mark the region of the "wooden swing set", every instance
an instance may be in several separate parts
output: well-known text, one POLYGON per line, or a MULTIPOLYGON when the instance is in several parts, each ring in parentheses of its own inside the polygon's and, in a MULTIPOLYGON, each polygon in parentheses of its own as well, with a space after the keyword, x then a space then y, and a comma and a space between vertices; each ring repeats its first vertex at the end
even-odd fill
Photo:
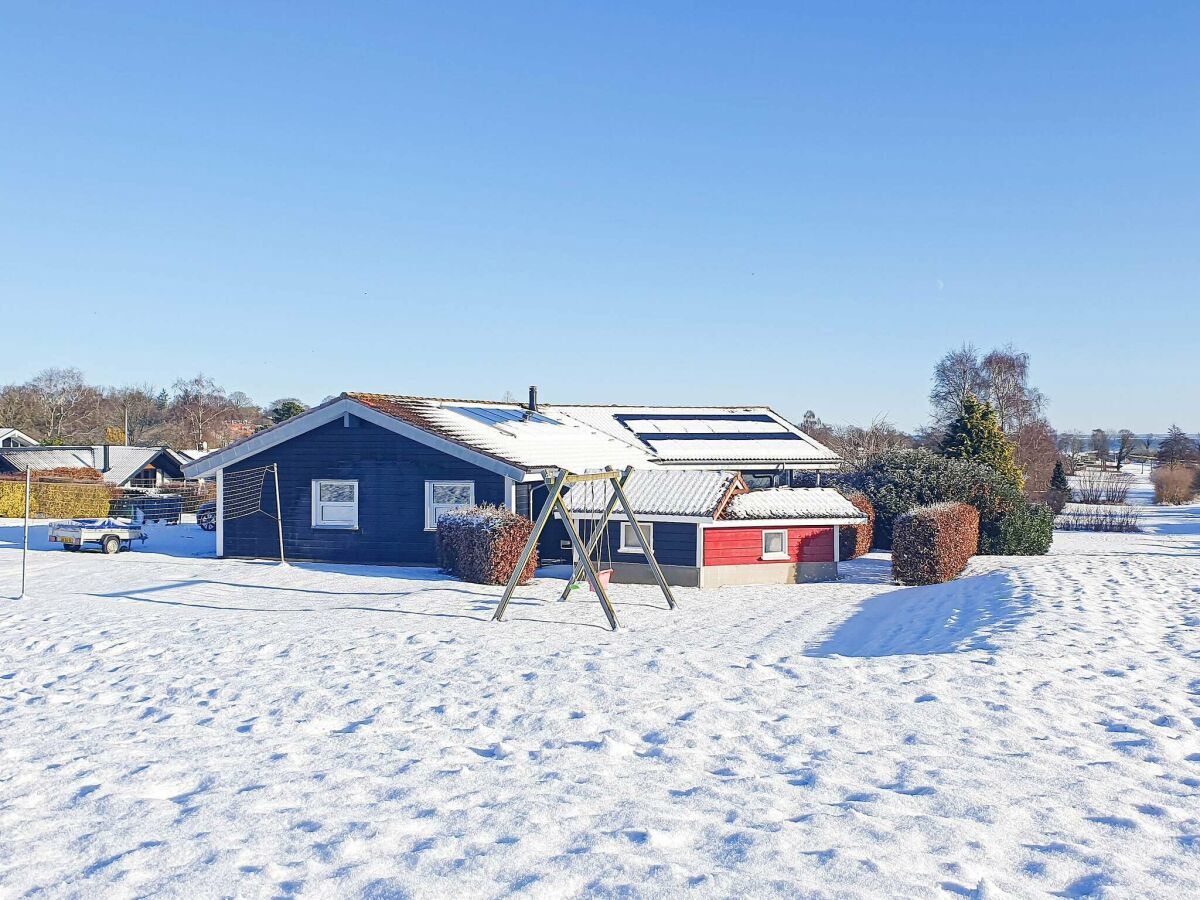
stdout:
MULTIPOLYGON (((554 512, 559 513, 575 552, 575 561, 570 578, 560 597, 564 600, 584 577, 597 596, 612 630, 617 630, 619 624, 607 590, 612 568, 600 569, 599 544, 607 534, 609 520, 619 503, 628 522, 634 531, 647 563, 670 608, 677 609, 677 604, 624 490, 633 468, 629 466, 621 473, 609 467, 602 472, 572 474, 565 470, 558 470, 557 474, 543 473, 542 477, 549 493, 493 616, 493 621, 502 621, 509 602, 542 534, 554 512), (612 490, 603 511, 585 542, 564 500, 564 490, 573 484, 607 481, 612 490), (594 564, 591 558, 594 552, 598 554, 594 564)), ((611 545, 608 559, 611 566, 611 545)))

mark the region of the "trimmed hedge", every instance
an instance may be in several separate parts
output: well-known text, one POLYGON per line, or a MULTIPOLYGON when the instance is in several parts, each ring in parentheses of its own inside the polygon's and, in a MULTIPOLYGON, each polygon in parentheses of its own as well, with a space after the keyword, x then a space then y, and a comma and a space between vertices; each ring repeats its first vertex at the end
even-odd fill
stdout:
POLYGON ((953 502, 920 507, 903 514, 896 519, 893 532, 892 561, 893 577, 897 582, 907 585, 926 585, 947 582, 961 573, 976 550, 979 540, 979 515, 977 510, 968 504, 953 502))
POLYGON ((875 513, 874 508, 867 496, 861 492, 849 490, 844 492, 846 499, 867 517, 867 523, 859 525, 841 525, 839 529, 840 549, 839 558, 844 561, 859 558, 871 549, 873 540, 875 513))
MULTIPOLYGON (((502 508, 484 505, 450 512, 439 519, 437 531, 438 562, 443 571, 465 581, 482 584, 506 584, 533 529, 533 522, 502 508)), ((538 557, 536 546, 519 583, 526 584, 531 580, 537 567, 538 557)))
MULTIPOLYGON (((30 494, 30 514, 32 518, 45 519, 107 517, 110 513, 111 502, 121 492, 102 481, 100 473, 93 469, 56 469, 40 472, 34 471, 30 494), (50 478, 62 480, 43 480, 50 478)), ((24 475, 0 478, 0 517, 20 518, 24 516, 24 475)))

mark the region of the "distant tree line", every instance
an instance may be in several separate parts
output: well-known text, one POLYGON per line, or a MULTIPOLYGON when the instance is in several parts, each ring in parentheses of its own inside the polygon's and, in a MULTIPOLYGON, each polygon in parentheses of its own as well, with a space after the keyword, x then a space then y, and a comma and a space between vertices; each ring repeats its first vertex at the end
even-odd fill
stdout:
POLYGON ((1200 444, 1174 425, 1156 449, 1154 435, 1140 436, 1128 429, 1094 429, 1091 434, 1055 431, 1046 416, 1047 397, 1030 382, 1030 355, 1009 345, 983 353, 968 344, 947 352, 934 366, 930 395, 930 422, 909 436, 881 416, 866 426, 827 425, 810 409, 801 421, 801 429, 840 454, 848 471, 859 468, 893 452, 908 449, 923 449, 954 458, 982 458, 1010 478, 1018 474, 1027 494, 1036 499, 1063 493, 1061 485, 1051 484, 1057 470, 1061 479, 1077 470, 1084 460, 1118 468, 1134 458, 1152 460, 1163 466, 1200 466, 1200 444), (1003 437, 998 444, 995 432, 1003 437))
POLYGON ((0 426, 16 428, 47 445, 126 444, 148 446, 167 445, 181 450, 223 446, 270 424, 303 412, 307 407, 295 398, 282 398, 260 408, 244 391, 228 391, 203 373, 173 382, 170 387, 142 384, 115 387, 90 384, 76 368, 48 368, 24 383, 0 386, 0 426))

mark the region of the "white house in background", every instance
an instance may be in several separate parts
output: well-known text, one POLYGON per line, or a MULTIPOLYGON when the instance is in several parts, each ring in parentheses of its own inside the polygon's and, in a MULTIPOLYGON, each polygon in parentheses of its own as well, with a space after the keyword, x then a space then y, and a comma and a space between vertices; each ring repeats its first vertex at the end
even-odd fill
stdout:
POLYGON ((0 448, 10 448, 33 447, 38 445, 38 441, 18 430, 14 428, 4 427, 0 427, 0 448))
POLYGON ((100 472, 105 482, 118 487, 153 488, 161 485, 164 481, 183 478, 183 465, 189 460, 168 447, 131 447, 120 445, 80 446, 32 446, 0 448, 0 474, 57 469, 94 469, 100 472))

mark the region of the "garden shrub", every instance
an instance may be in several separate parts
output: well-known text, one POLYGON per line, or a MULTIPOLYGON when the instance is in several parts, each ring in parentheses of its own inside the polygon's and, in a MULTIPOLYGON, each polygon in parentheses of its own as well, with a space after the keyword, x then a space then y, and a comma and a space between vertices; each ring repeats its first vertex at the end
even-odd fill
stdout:
POLYGON ((859 558, 872 548, 875 512, 868 497, 859 491, 847 490, 843 493, 851 504, 868 518, 865 524, 845 525, 839 526, 840 559, 844 561, 859 558))
POLYGON ((1051 488, 1044 494, 1044 503, 1056 514, 1061 513, 1071 498, 1070 491, 1051 488))
POLYGON ((1198 473, 1190 467, 1184 466, 1171 467, 1164 466, 1154 469, 1150 479, 1154 486, 1155 504, 1163 504, 1180 505, 1190 503, 1195 495, 1196 480, 1198 473))
MULTIPOLYGON (((484 505, 450 512, 438 519, 437 535, 438 561, 443 571, 465 581, 482 584, 506 584, 533 529, 531 521, 503 508, 484 505)), ((533 576, 538 562, 536 546, 519 582, 526 585, 533 576)))
POLYGON ((949 581, 962 572, 976 549, 979 539, 979 512, 973 507, 964 503, 953 502, 936 504, 915 508, 896 518, 894 526, 892 566, 893 576, 897 582, 908 585, 927 585, 949 581))
POLYGON ((965 502, 976 508, 980 515, 978 552, 990 555, 1011 555, 1010 542, 1002 527, 1005 518, 1030 506, 1022 492, 990 466, 976 461, 948 459, 924 450, 911 450, 884 454, 861 468, 837 479, 839 485, 863 491, 875 509, 874 540, 876 548, 891 549, 893 528, 897 517, 917 507, 946 502, 965 502))
POLYGON ((1049 550, 1053 537, 1055 512, 1046 504, 1021 503, 1001 518, 995 541, 988 551, 994 555, 1045 555, 1049 550))

